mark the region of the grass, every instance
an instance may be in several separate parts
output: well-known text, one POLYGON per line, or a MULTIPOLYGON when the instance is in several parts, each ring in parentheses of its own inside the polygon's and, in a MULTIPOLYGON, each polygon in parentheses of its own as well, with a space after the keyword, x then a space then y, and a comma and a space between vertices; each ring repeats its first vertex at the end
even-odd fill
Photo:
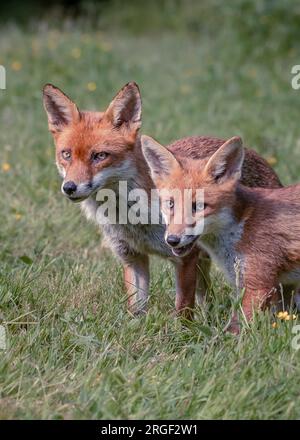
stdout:
MULTIPOLYGON (((300 161, 299 93, 291 88, 291 67, 299 62, 299 41, 288 8, 282 12, 277 2, 262 2, 266 9, 257 8, 242 16, 230 6, 220 7, 216 1, 201 10, 196 2, 183 10, 181 3, 168 1, 160 14, 153 8, 144 29, 135 23, 151 12, 130 7, 117 14, 112 8, 101 15, 100 25, 88 26, 88 21, 63 19, 59 24, 43 21, 36 28, 7 24, 0 29, 1 62, 7 69, 7 90, 0 92, 0 183, 2 187, 0 221, 0 319, 7 331, 8 349, 0 352, 0 418, 104 418, 295 419, 300 417, 299 383, 300 352, 291 348, 293 322, 281 322, 273 329, 270 313, 259 314, 251 328, 245 327, 239 338, 224 334, 221 330, 230 317, 233 293, 216 270, 209 302, 197 310, 195 322, 184 325, 170 317, 174 301, 174 282, 171 267, 165 262, 153 259, 151 275, 151 299, 149 315, 139 319, 131 317, 126 311, 126 299, 122 286, 122 273, 119 263, 102 248, 100 232, 82 217, 78 208, 63 199, 54 162, 54 151, 41 101, 41 89, 44 83, 51 82, 63 89, 83 108, 104 109, 122 85, 131 80, 139 82, 143 98, 143 132, 153 136, 163 143, 188 135, 211 134, 222 137, 238 135, 272 162, 285 185, 299 180, 300 161), (182 24, 175 12, 182 14, 182 24)), ((249 2, 243 0, 239 5, 250 8, 249 2)))

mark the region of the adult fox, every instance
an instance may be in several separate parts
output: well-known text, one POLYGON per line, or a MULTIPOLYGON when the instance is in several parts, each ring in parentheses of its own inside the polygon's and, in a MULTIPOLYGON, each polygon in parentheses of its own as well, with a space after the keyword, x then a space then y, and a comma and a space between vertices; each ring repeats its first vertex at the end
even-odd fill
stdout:
MULTIPOLYGON (((142 107, 140 92, 136 83, 132 82, 125 85, 118 93, 104 112, 81 111, 63 92, 51 84, 47 84, 43 90, 44 106, 48 116, 48 125, 56 147, 56 162, 59 173, 63 179, 62 192, 69 200, 80 203, 82 209, 88 218, 97 221, 97 212, 98 204, 96 196, 98 190, 105 188, 118 191, 118 181, 126 181, 128 190, 136 188, 144 189, 148 194, 155 186, 141 148, 140 132, 142 107)), ((176 311, 191 316, 191 310, 194 306, 196 292, 201 296, 206 292, 209 276, 209 262, 206 255, 196 247, 187 255, 175 256, 164 240, 165 224, 128 224, 107 224, 101 226, 103 234, 113 251, 120 259, 124 268, 124 280, 128 295, 128 308, 133 314, 145 312, 147 308, 149 284, 149 255, 154 254, 174 261, 176 277, 176 311)), ((281 187, 280 180, 265 160, 252 150, 246 150, 242 174, 242 182, 248 187, 281 187)), ((200 159, 210 157, 225 141, 212 137, 200 137, 183 138, 167 147, 178 156, 200 159)))

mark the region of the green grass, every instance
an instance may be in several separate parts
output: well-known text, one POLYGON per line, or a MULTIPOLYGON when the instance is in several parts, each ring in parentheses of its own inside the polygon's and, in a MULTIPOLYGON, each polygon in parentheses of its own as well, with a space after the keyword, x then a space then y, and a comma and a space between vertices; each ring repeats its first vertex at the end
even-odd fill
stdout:
POLYGON ((54 149, 49 135, 41 99, 41 89, 44 83, 51 82, 60 87, 76 101, 81 108, 104 109, 121 86, 132 79, 140 85, 143 98, 143 131, 163 143, 188 135, 207 134, 223 137, 241 135, 246 143, 274 161, 276 169, 285 185, 299 180, 300 162, 299 92, 291 89, 291 67, 300 61, 299 36, 295 30, 293 14, 288 8, 281 10, 278 2, 257 2, 255 11, 243 0, 238 10, 215 1, 202 8, 195 1, 183 10, 181 2, 167 1, 159 14, 156 9, 144 10, 125 6, 116 13, 113 8, 100 16, 101 31, 88 25, 88 21, 63 21, 57 25, 44 22, 37 27, 22 28, 12 24, 0 27, 0 61, 7 69, 7 91, 0 91, 0 183, 1 187, 0 236, 0 323, 5 323, 8 339, 8 349, 0 352, 0 418, 141 418, 294 419, 300 417, 299 370, 300 353, 291 348, 292 322, 281 323, 274 330, 271 315, 260 313, 250 328, 245 327, 239 338, 224 334, 222 329, 230 317, 233 295, 220 273, 214 271, 213 291, 207 304, 197 310, 195 322, 184 325, 171 317, 174 301, 174 282, 171 266, 153 259, 151 278, 151 300, 149 315, 140 319, 132 318, 126 311, 126 297, 122 287, 122 271, 117 261, 102 248, 99 230, 82 218, 79 208, 63 199, 54 162, 54 149), (97 88, 93 93, 87 90, 88 82, 96 82, 97 88), (145 30, 141 24, 146 14, 145 30))

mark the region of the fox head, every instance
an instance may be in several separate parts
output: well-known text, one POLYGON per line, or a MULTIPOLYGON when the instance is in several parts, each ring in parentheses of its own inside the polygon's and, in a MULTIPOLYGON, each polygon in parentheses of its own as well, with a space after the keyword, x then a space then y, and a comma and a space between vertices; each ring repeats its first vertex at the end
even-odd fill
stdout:
POLYGON ((218 228, 225 226, 228 221, 230 209, 234 206, 235 196, 235 191, 241 172, 244 156, 244 152, 241 139, 235 136, 226 142, 208 159, 199 160, 184 158, 176 159, 172 152, 147 136, 142 136, 142 148, 144 156, 150 168, 152 178, 159 192, 162 213, 166 224, 165 239, 168 245, 172 247, 173 253, 177 256, 181 256, 191 251, 195 243, 200 236, 216 232, 218 228))
POLYGON ((122 88, 104 112, 88 112, 80 111, 73 101, 59 89, 50 84, 45 85, 43 92, 43 100, 48 119, 49 129, 53 136, 56 147, 56 162, 59 172, 63 179, 61 188, 64 195, 74 202, 82 201, 101 188, 110 187, 123 178, 126 179, 130 173, 130 158, 134 155, 133 151, 141 124, 141 97, 137 83, 131 82, 122 88))

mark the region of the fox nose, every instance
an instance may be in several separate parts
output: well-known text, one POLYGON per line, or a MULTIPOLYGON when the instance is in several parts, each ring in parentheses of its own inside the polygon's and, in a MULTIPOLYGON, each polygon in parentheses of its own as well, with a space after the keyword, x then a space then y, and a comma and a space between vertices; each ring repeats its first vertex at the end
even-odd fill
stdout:
POLYGON ((166 240, 169 245, 173 247, 177 246, 180 242, 180 237, 175 235, 169 235, 166 240))
POLYGON ((68 195, 72 195, 76 190, 77 189, 77 185, 72 181, 70 181, 66 182, 63 186, 63 191, 68 195))

